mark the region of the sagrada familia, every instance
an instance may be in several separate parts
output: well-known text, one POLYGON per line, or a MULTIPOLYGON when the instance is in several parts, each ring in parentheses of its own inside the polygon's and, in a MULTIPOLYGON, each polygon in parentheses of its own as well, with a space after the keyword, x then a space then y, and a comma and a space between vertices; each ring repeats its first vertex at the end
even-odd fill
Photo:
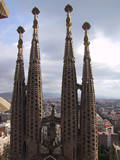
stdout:
POLYGON ((38 8, 33 8, 32 12, 34 16, 33 27, 33 36, 31 44, 29 67, 27 85, 25 83, 24 67, 23 52, 23 36, 24 30, 22 26, 18 27, 17 32, 19 33, 18 48, 18 53, 15 72, 13 93, 11 107, 11 120, 10 157, 11 160, 98 160, 98 139, 96 125, 96 104, 92 71, 91 65, 91 61, 89 47, 90 43, 88 37, 88 31, 90 28, 90 23, 85 22, 82 27, 85 32, 84 39, 84 52, 83 65, 82 84, 78 84, 77 81, 75 63, 75 58, 73 50, 72 35, 71 29, 72 25, 71 21, 71 17, 70 13, 73 11, 72 6, 68 5, 64 8, 67 13, 66 23, 67 33, 66 31, 63 71, 62 82, 61 105, 61 117, 59 118, 55 116, 54 105, 52 108, 51 115, 48 117, 43 117, 43 109, 42 82, 40 62, 40 56, 38 34, 38 15, 40 12, 38 8), (42 139, 42 128, 46 122, 50 124, 49 130, 50 134, 50 139, 49 144, 45 146, 42 139), (56 135, 56 124, 60 124, 61 130, 61 139, 60 144, 56 146, 54 142, 56 135), (81 100, 79 106, 78 99, 78 90, 82 91, 81 92, 81 100))

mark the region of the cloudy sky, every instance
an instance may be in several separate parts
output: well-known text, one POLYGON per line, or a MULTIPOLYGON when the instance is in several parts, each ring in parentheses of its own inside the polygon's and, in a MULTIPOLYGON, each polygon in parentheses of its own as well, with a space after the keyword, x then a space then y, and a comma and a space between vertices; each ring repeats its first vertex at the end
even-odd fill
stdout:
POLYGON ((15 66, 16 62, 17 54, 17 48, 18 34, 16 30, 20 24, 25 28, 24 39, 24 59, 26 79, 27 82, 27 77, 29 58, 31 41, 32 37, 32 31, 33 16, 31 12, 32 8, 35 6, 39 8, 41 12, 39 16, 39 38, 41 58, 42 79, 43 83, 43 92, 57 93, 60 94, 61 90, 61 84, 63 64, 64 48, 65 44, 66 28, 66 13, 64 12, 64 8, 66 4, 71 4, 73 8, 73 11, 71 15, 72 21, 72 30, 74 53, 76 61, 77 81, 81 84, 81 79, 83 60, 84 49, 83 42, 84 32, 82 29, 82 24, 87 20, 91 25, 91 29, 89 30, 90 48, 92 63, 96 96, 103 98, 120 98, 120 0, 54 0, 4 0, 10 11, 9 18, 0 20, 0 92, 7 92, 12 91, 15 66))

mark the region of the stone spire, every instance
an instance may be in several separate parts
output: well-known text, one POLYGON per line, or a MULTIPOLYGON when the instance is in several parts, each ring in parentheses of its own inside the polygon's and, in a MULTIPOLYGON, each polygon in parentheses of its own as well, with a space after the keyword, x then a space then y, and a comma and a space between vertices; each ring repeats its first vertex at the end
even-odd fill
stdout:
POLYGON ((73 9, 72 6, 68 5, 65 7, 65 11, 67 12, 66 25, 67 30, 67 34, 66 38, 72 38, 71 27, 72 29, 71 17, 70 13, 71 13, 73 9))
POLYGON ((81 151, 80 156, 80 160, 98 160, 98 141, 97 137, 96 120, 96 104, 94 88, 92 72, 91 63, 91 61, 89 49, 89 45, 90 43, 88 39, 88 29, 90 29, 90 24, 86 22, 85 22, 82 27, 85 31, 84 42, 85 47, 84 56, 83 72, 82 79, 82 85, 81 98, 81 102, 80 119, 81 117, 80 124, 80 141, 81 145, 80 150, 81 151))
POLYGON ((66 21, 67 31, 65 44, 64 61, 63 71, 62 84, 61 106, 61 137, 63 149, 63 153, 65 157, 66 157, 70 160, 76 160, 76 150, 77 132, 77 96, 76 77, 75 60, 73 50, 72 37, 71 28, 72 26, 70 12, 72 12, 72 8, 69 4, 65 8, 66 13, 67 11, 67 17, 66 21))
POLYGON ((12 98, 11 107, 11 137, 10 141, 11 149, 11 160, 23 160, 24 158, 24 149, 23 149, 25 145, 24 139, 25 137, 25 113, 26 109, 25 104, 26 99, 25 88, 25 82, 24 71, 23 54, 23 38, 22 34, 24 33, 24 29, 20 26, 19 28, 18 26, 17 32, 19 33, 18 50, 18 55, 16 63, 16 67, 14 81, 14 85, 12 98))
POLYGON ((27 150, 29 157, 27 158, 31 159, 32 156, 37 154, 38 152, 39 154, 39 147, 41 136, 40 130, 41 126, 41 121, 43 112, 42 99, 42 80, 41 76, 40 59, 39 43, 38 38, 38 14, 40 13, 39 9, 35 7, 36 8, 33 8, 32 12, 34 16, 33 27, 33 37, 31 47, 30 57, 29 68, 28 76, 27 89, 27 96, 26 115, 26 128, 27 146, 28 150, 27 150))
POLYGON ((55 117, 55 105, 53 103, 51 106, 51 116, 54 117, 55 117))

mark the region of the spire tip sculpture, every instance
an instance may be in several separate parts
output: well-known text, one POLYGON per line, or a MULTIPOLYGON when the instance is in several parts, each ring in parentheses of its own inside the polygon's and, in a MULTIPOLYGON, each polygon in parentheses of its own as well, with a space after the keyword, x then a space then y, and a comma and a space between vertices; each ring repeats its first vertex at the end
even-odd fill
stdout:
POLYGON ((67 4, 69 5, 66 5, 65 10, 65 12, 67 12, 66 24, 67 30, 67 37, 65 38, 72 38, 72 36, 71 33, 72 35, 71 31, 72 25, 71 21, 71 17, 70 13, 71 13, 73 9, 71 5, 67 4))
POLYGON ((72 6, 68 4, 67 6, 66 4, 65 11, 68 12, 72 12, 73 10, 72 6))
POLYGON ((32 11, 33 15, 38 15, 40 12, 40 10, 36 7, 34 7, 32 11))
POLYGON ((91 26, 88 22, 85 22, 82 26, 82 27, 84 30, 88 30, 92 27, 91 26))
POLYGON ((25 31, 23 27, 21 26, 19 26, 17 30, 18 33, 21 34, 19 33, 24 33, 25 31))
POLYGON ((17 45, 18 49, 18 60, 23 60, 23 34, 25 31, 23 27, 21 26, 19 26, 17 30, 17 31, 19 34, 18 47, 17 45))

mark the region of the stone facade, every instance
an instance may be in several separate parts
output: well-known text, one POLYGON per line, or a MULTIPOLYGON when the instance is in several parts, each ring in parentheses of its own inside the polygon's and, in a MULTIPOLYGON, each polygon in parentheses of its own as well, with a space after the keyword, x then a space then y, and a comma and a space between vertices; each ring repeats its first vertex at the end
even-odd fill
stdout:
POLYGON ((89 51, 89 43, 87 31, 90 27, 89 23, 84 23, 83 28, 85 31, 84 43, 85 47, 84 61, 83 70, 82 85, 77 84, 74 51, 73 53, 72 34, 71 29, 72 25, 71 21, 71 17, 70 13, 73 11, 72 6, 68 5, 64 8, 67 13, 66 24, 67 30, 65 42, 64 62, 63 67, 62 85, 61 102, 61 118, 55 117, 54 105, 50 116, 43 118, 42 86, 42 82, 40 62, 40 56, 38 36, 38 14, 40 13, 39 9, 35 7, 32 11, 34 16, 33 27, 33 37, 31 47, 29 67, 27 86, 25 86, 25 82, 23 60, 23 54, 22 56, 23 48, 22 34, 25 30, 21 27, 18 28, 18 32, 20 36, 18 43, 18 56, 16 66, 13 94, 11 109, 12 113, 11 120, 11 160, 45 160, 49 159, 54 160, 98 160, 98 151, 96 123, 96 106, 94 88, 92 72, 90 61, 91 61, 89 51), (47 124, 48 130, 49 141, 47 145, 43 142, 42 135, 42 127, 47 124), (60 144, 56 145, 55 143, 56 133, 56 124, 61 125, 61 140, 60 144), (77 91, 79 88, 81 91, 81 105, 78 104, 78 98, 77 91))

